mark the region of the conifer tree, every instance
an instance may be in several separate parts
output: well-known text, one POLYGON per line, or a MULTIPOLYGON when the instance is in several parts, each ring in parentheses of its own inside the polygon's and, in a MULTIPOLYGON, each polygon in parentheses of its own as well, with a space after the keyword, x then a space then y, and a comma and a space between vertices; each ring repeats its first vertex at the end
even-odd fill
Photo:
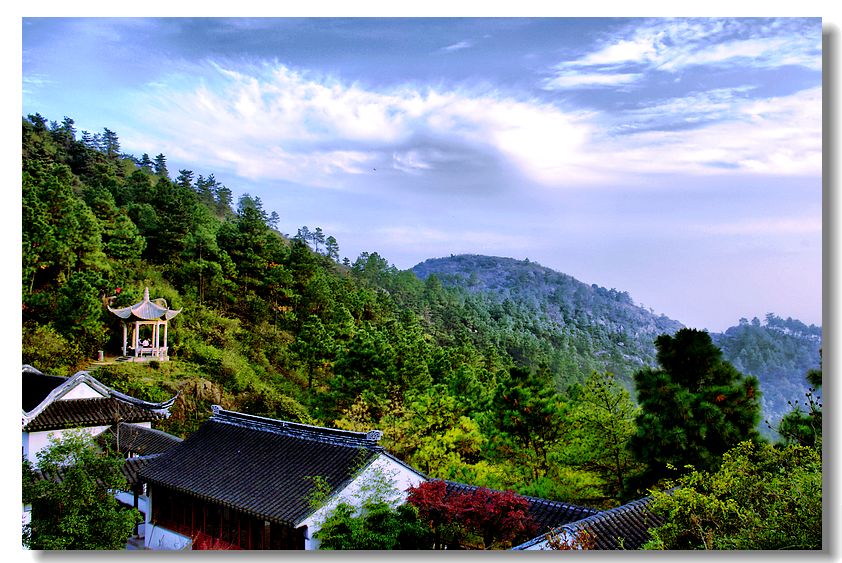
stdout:
POLYGON ((743 375, 722 358, 722 351, 715 346, 707 332, 691 329, 681 329, 674 336, 662 335, 655 340, 660 369, 647 368, 636 372, 634 379, 641 410, 636 419, 637 430, 631 441, 632 452, 646 467, 641 485, 651 485, 668 474, 668 464, 680 469, 689 464, 699 470, 711 470, 718 466, 724 453, 744 440, 759 439, 756 427, 760 413, 758 382, 756 378, 743 375))

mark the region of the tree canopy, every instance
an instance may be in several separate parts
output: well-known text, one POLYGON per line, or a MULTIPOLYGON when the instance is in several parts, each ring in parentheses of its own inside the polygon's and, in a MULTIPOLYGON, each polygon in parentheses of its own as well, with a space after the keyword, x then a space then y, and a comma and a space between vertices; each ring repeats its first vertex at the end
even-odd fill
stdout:
POLYGON ((648 368, 638 371, 634 377, 640 411, 636 419, 637 430, 631 441, 631 447, 637 459, 646 466, 644 483, 653 483, 668 474, 668 465, 680 468, 689 465, 701 470, 716 469, 725 451, 748 439, 757 439, 759 435, 756 429, 760 414, 758 381, 755 377, 741 375, 730 363, 723 360, 721 351, 715 346, 707 332, 691 329, 681 329, 674 336, 662 335, 656 341, 659 369, 648 368))
POLYGON ((61 440, 53 440, 49 446, 38 452, 35 468, 26 460, 23 464, 23 503, 31 506, 31 520, 23 529, 23 544, 30 549, 43 550, 123 550, 133 528, 140 520, 140 514, 136 509, 121 507, 113 495, 113 490, 127 490, 127 483, 121 471, 123 459, 104 454, 95 448, 88 434, 80 432, 68 434, 61 440))

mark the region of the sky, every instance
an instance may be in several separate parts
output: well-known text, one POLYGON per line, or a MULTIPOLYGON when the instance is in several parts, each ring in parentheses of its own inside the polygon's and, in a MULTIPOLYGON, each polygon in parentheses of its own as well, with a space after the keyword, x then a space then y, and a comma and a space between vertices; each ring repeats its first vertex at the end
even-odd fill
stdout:
POLYGON ((635 302, 695 328, 718 331, 767 312, 822 325, 822 20, 818 18, 243 18, 21 18, 22 29, 22 116, 37 112, 50 120, 74 119, 79 132, 116 131, 123 151, 136 156, 164 154, 172 177, 182 169, 213 176, 236 194, 260 197, 267 212, 277 211, 281 232, 294 234, 303 224, 337 237, 341 255, 353 260, 362 252, 377 252, 401 270, 427 259, 465 253, 525 258, 590 283, 629 292, 635 302))

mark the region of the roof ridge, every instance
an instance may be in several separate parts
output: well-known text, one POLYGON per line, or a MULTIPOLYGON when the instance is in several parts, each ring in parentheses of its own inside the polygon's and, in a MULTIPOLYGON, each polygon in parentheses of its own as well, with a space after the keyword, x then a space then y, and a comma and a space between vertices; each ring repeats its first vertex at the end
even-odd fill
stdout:
POLYGON ((368 449, 379 450, 384 449, 378 443, 382 436, 382 432, 378 430, 372 430, 368 432, 360 432, 319 426, 265 417, 234 411, 227 410, 218 405, 212 405, 213 415, 210 420, 221 423, 235 425, 313 441, 352 447, 364 447, 368 449))

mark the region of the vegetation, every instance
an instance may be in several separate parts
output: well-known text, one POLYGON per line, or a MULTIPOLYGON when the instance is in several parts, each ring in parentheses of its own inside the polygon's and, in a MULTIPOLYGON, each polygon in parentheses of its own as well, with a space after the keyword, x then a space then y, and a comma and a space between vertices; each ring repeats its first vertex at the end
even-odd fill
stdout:
MULTIPOLYGON (((210 404, 270 417, 357 430, 381 429, 387 450, 433 477, 609 509, 647 490, 668 475, 666 465, 715 471, 726 451, 745 439, 755 440, 760 401, 773 423, 787 413, 786 401, 803 395, 800 374, 815 366, 801 352, 820 345, 821 330, 772 315, 715 335, 683 329, 679 323, 634 304, 627 293, 583 283, 525 260, 469 256, 431 260, 402 272, 374 251, 340 259, 340 242, 318 227, 291 227, 294 236, 281 234, 281 222, 295 220, 264 209, 259 197, 238 197, 212 175, 182 169, 171 178, 165 155, 123 155, 116 132, 77 132, 70 117, 57 124, 35 113, 22 120, 22 273, 23 361, 47 373, 66 376, 89 366, 99 349, 116 355, 122 344, 119 323, 105 306, 122 307, 139 301, 145 288, 183 313, 174 319, 169 334, 171 362, 98 366, 94 375, 106 384, 143 399, 159 401, 179 394, 170 417, 159 428, 185 437, 210 415, 210 404), (777 385, 797 370, 798 385, 777 385), (682 360, 682 350, 691 352, 692 367, 682 360)), ((321 539, 328 545, 340 535, 354 545, 405 545, 417 522, 432 522, 418 505, 419 513, 374 503, 363 514, 341 508, 321 539), (370 544, 373 525, 395 532, 370 544)), ((506 545, 506 536, 484 536, 482 522, 449 537, 446 522, 432 541, 485 547, 506 545)), ((815 427, 820 417, 793 415, 780 431, 791 442, 805 443, 804 421, 815 427)))
POLYGON ((644 483, 653 483, 666 476, 668 466, 681 467, 688 465, 701 470, 716 469, 724 452, 745 440, 759 438, 756 428, 759 418, 759 385, 756 378, 743 376, 730 364, 722 359, 722 353, 712 342, 708 333, 691 329, 681 329, 675 336, 663 335, 656 340, 660 369, 647 368, 638 372, 635 379, 641 410, 636 420, 637 430, 630 443, 633 452, 638 460, 645 465, 644 483))
POLYGON ((504 492, 492 491, 485 488, 478 488, 468 492, 459 491, 446 494, 446 485, 443 480, 425 482, 410 489, 407 503, 417 509, 419 519, 424 522, 432 536, 432 549, 504 549, 530 538, 536 533, 537 526, 528 512, 528 501, 510 491, 504 492))
POLYGON ((60 441, 53 440, 50 446, 38 452, 36 468, 25 460, 23 464, 23 503, 31 506, 31 520, 23 529, 23 544, 28 548, 38 550, 123 550, 134 527, 140 520, 140 514, 136 509, 120 507, 111 491, 128 489, 121 470, 123 459, 100 453, 93 445, 88 435, 80 431, 68 434, 60 441))
POLYGON ((782 447, 761 445, 748 441, 741 444, 725 454, 721 467, 715 472, 695 471, 679 479, 675 484, 677 488, 669 493, 655 493, 650 509, 666 518, 668 522, 653 531, 653 538, 645 547, 649 549, 724 549, 733 550, 822 549, 822 477, 820 452, 815 449, 797 445, 782 447))

